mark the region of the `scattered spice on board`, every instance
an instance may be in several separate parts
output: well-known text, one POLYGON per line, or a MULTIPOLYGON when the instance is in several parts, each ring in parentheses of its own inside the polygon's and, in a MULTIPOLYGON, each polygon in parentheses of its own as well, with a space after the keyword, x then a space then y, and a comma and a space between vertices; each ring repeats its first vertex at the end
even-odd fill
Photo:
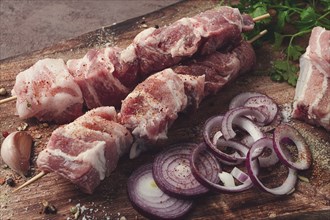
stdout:
POLYGON ((42 209, 41 214, 56 214, 57 212, 57 210, 55 206, 51 204, 47 201, 43 200, 41 203, 42 205, 42 209))
POLYGON ((25 123, 21 123, 21 124, 18 128, 17 126, 17 131, 23 131, 27 130, 27 129, 29 125, 28 124, 24 122, 25 123))

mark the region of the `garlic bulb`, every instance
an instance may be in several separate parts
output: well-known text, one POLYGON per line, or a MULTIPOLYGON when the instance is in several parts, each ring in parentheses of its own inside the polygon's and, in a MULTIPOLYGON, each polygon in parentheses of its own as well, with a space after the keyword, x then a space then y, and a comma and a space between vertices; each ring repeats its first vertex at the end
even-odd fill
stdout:
POLYGON ((32 138, 27 132, 21 131, 17 131, 8 135, 3 142, 1 146, 1 156, 4 162, 13 170, 21 175, 26 175, 30 167, 30 157, 33 139, 32 138))

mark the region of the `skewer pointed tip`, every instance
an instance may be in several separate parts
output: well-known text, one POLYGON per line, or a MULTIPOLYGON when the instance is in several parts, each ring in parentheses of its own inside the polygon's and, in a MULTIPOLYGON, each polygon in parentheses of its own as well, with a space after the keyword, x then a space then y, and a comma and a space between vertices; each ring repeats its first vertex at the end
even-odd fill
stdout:
POLYGON ((267 32, 267 30, 265 30, 261 31, 258 35, 255 36, 251 39, 247 41, 247 42, 251 44, 252 43, 257 40, 261 37, 265 35, 267 32))
POLYGON ((17 99, 17 96, 14 96, 0 100, 0 104, 3 104, 8 102, 13 101, 17 99))
POLYGON ((256 17, 252 19, 254 20, 252 21, 256 22, 267 18, 271 17, 269 13, 259 16, 256 17))
POLYGON ((47 173, 43 171, 41 172, 26 182, 22 185, 12 191, 14 193, 28 185, 36 181, 41 178, 47 174, 47 173))

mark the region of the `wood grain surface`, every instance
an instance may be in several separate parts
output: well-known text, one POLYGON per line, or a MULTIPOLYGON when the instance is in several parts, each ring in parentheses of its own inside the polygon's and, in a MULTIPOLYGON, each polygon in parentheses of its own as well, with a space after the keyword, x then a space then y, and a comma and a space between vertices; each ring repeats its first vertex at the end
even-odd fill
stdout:
MULTIPOLYGON (((6 184, 0 185, 0 219, 75 219, 70 212, 70 208, 78 204, 85 207, 85 211, 80 215, 78 219, 119 219, 123 217, 127 219, 144 219, 132 207, 128 199, 126 191, 126 181, 134 169, 140 165, 152 161, 155 155, 170 144, 186 141, 200 142, 201 138, 201 128, 208 117, 225 112, 232 97, 241 92, 254 91, 265 93, 275 100, 283 108, 290 107, 294 94, 294 88, 284 83, 274 83, 266 76, 259 75, 259 73, 268 71, 270 63, 274 56, 269 45, 257 49, 258 63, 255 71, 240 77, 233 83, 222 90, 218 94, 203 101, 199 109, 193 112, 183 113, 169 130, 169 139, 155 144, 154 149, 131 161, 125 156, 120 160, 117 169, 107 178, 102 182, 93 195, 87 195, 80 192, 76 187, 66 180, 54 174, 48 174, 37 182, 16 193, 12 193, 13 189, 6 184), (57 214, 41 214, 41 201, 47 201, 57 207, 57 214)), ((330 135, 323 129, 314 127, 291 119, 289 123, 299 130, 306 139, 313 153, 313 165, 309 170, 298 173, 310 181, 298 181, 295 191, 291 194, 286 196, 274 196, 260 191, 254 188, 238 194, 224 194, 212 193, 197 200, 194 210, 186 217, 190 219, 325 219, 330 217, 330 135)), ((149 27, 157 25, 162 26, 186 16, 192 16, 200 12, 214 7, 219 1, 185 1, 150 14, 88 33, 78 37, 35 52, 14 57, 0 61, 0 87, 5 87, 9 92, 14 84, 17 73, 33 65, 37 60, 48 57, 65 59, 82 57, 91 48, 98 48, 107 45, 127 46, 138 32, 144 29, 142 23, 149 27)), ((23 122, 29 125, 27 131, 33 136, 34 140, 31 175, 39 172, 35 166, 35 160, 39 152, 44 148, 51 133, 58 125, 52 124, 45 128, 42 124, 33 119, 25 121, 20 120, 15 114, 15 103, 13 102, 0 106, 0 131, 15 131, 23 122)), ((25 180, 4 167, 1 161, 0 178, 6 178, 13 177, 18 185, 22 184, 25 180)), ((266 181, 271 183, 281 181, 285 175, 285 170, 270 171, 266 176, 266 181)))

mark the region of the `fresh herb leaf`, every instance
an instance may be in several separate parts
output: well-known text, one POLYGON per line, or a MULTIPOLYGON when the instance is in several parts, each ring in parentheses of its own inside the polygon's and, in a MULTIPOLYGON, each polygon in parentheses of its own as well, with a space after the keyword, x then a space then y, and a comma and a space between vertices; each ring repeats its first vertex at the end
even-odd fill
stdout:
POLYGON ((292 85, 296 85, 299 69, 297 66, 299 57, 305 52, 305 49, 297 44, 297 38, 309 36, 308 35, 314 27, 319 26, 330 29, 330 0, 299 0, 295 1, 283 0, 240 0, 238 4, 231 4, 231 6, 236 7, 242 12, 249 14, 254 17, 264 14, 268 12, 273 15, 272 19, 268 19, 263 21, 257 22, 253 31, 246 34, 245 39, 250 39, 265 29, 267 29, 269 34, 253 43, 256 45, 262 45, 261 41, 270 41, 270 43, 274 45, 274 49, 284 51, 286 56, 283 60, 278 60, 273 63, 273 68, 270 75, 272 80, 279 81, 285 81, 292 85), (289 32, 286 26, 290 26, 295 29, 295 33, 289 32), (285 46, 285 50, 281 49, 285 46))
POLYGON ((299 59, 302 54, 305 50, 305 49, 298 45, 294 45, 290 44, 287 49, 286 51, 287 53, 288 59, 295 61, 299 59))
POLYGON ((282 32, 286 22, 286 18, 288 17, 288 11, 281 11, 278 13, 277 22, 276 29, 278 32, 282 32))
POLYGON ((275 37, 274 42, 274 47, 277 49, 279 49, 282 44, 283 40, 285 37, 285 36, 276 32, 274 32, 274 39, 275 37))
POLYGON ((301 12, 300 17, 301 21, 314 21, 318 18, 316 13, 314 9, 313 8, 309 6, 310 7, 308 7, 303 11, 301 12))
POLYGON ((287 81, 290 85, 295 86, 297 81, 297 74, 299 70, 297 66, 293 63, 290 61, 286 61, 278 60, 273 62, 273 71, 270 78, 276 81, 283 81, 281 80, 287 81))

